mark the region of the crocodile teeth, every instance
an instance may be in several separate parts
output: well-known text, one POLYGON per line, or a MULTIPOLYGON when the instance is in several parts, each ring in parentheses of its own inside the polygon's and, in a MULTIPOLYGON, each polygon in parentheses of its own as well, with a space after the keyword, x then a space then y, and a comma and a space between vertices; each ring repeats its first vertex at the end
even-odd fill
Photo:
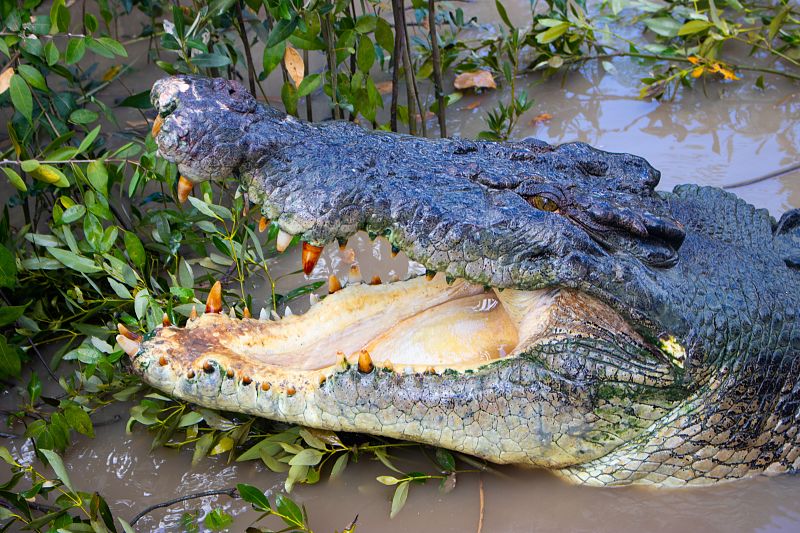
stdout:
POLYGON ((276 249, 281 253, 286 250, 289 246, 294 236, 282 230, 279 230, 276 241, 276 249))
POLYGON ((141 341, 141 337, 135 333, 131 332, 126 326, 121 323, 119 323, 117 327, 119 334, 125 337, 130 340, 137 342, 137 343, 141 341))
POLYGON ((322 247, 315 246, 303 241, 302 250, 302 269, 306 275, 310 275, 314 268, 318 260, 323 249, 322 247))
POLYGON ((189 320, 193 320, 197 319, 198 315, 197 313, 196 306, 193 306, 189 316, 189 320))
POLYGON ((162 326, 166 328, 171 326, 171 322, 169 317, 167 313, 165 312, 162 317, 162 326))
POLYGON ((163 118, 161 115, 157 115, 153 123, 151 131, 152 137, 154 138, 157 136, 161 129, 163 124, 163 118))
POLYGON ((312 306, 320 302, 320 297, 316 294, 314 293, 310 293, 309 298, 310 306, 312 306))
POLYGON ((267 217, 262 216, 259 221, 258 228, 259 233, 263 233, 266 229, 269 224, 269 220, 265 218, 267 217))
POLYGON ((120 334, 116 336, 117 342, 122 348, 129 357, 134 357, 139 350, 140 344, 138 341, 128 338, 125 334, 120 334))
POLYGON ((179 203, 184 203, 188 198, 192 191, 193 187, 193 183, 189 180, 183 176, 180 176, 177 186, 178 197, 179 203))
POLYGON ((220 281, 216 281, 209 292, 206 304, 205 313, 221 313, 222 309, 222 290, 220 281))
POLYGON ((361 272, 359 267, 357 264, 353 264, 350 268, 348 279, 348 284, 360 283, 362 280, 361 272))
POLYGON ((262 307, 259 313, 259 320, 268 320, 269 318, 269 314, 266 309, 262 307))
POLYGON ((340 290, 341 290, 342 286, 338 278, 333 274, 331 274, 328 279, 328 288, 329 294, 332 294, 340 290))
POLYGON ((382 282, 381 277, 376 275, 375 277, 374 275, 370 282, 370 285, 380 285, 382 282))
POLYGON ((245 306, 242 313, 243 318, 251 318, 252 316, 250 311, 248 307, 246 306, 245 306))
POLYGON ((273 320, 278 321, 282 320, 280 316, 274 309, 270 311, 270 316, 273 320))
POLYGON ((284 316, 284 317, 288 317, 293 315, 294 314, 290 307, 287 305, 285 309, 284 316))
POLYGON ((366 350, 361 350, 359 354, 358 363, 358 367, 359 371, 363 373, 367 373, 371 372, 374 368, 369 352, 366 350))

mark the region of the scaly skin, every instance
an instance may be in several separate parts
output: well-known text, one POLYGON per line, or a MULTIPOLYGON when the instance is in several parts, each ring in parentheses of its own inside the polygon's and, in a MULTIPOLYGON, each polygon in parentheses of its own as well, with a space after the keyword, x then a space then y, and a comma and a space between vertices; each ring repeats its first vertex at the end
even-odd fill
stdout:
MULTIPOLYGON (((519 290, 553 299, 548 326, 509 357, 472 366, 426 369, 357 368, 358 355, 318 370, 296 370, 253 361, 230 345, 278 330, 261 322, 207 313, 184 328, 161 328, 147 336, 132 361, 147 382, 175 396, 207 406, 321 428, 371 433, 435 444, 499 462, 549 467, 573 481, 597 485, 640 483, 667 485, 699 484, 796 470, 800 465, 797 430, 800 333, 798 326, 800 243, 800 213, 788 212, 779 222, 728 193, 709 187, 681 186, 670 193, 654 191, 660 174, 639 157, 599 151, 581 143, 553 146, 537 141, 499 143, 428 139, 365 131, 350 123, 308 124, 258 104, 237 82, 177 76, 157 82, 151 96, 164 121, 157 138, 160 153, 192 181, 235 175, 249 188, 250 196, 282 230, 320 247, 362 229, 383 237, 430 270, 480 286, 512 290, 497 293, 504 306, 519 290)), ((285 320, 287 328, 315 321, 314 307, 308 315, 285 320)), ((325 310, 348 300, 338 293, 325 298, 325 310)), ((403 290, 421 290, 419 279, 406 282, 403 290)), ((431 291, 448 287, 438 276, 431 291)))

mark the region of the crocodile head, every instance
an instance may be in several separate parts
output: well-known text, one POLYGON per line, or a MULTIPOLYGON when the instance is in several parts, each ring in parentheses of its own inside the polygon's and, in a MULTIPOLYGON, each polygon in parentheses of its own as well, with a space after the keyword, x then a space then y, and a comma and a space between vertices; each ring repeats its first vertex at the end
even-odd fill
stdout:
MULTIPOLYGON (((604 152, 579 143, 552 146, 538 141, 495 143, 450 139, 436 140, 365 131, 351 123, 306 123, 257 103, 237 82, 180 76, 157 81, 151 96, 159 114, 158 151, 192 181, 236 175, 268 218, 280 226, 279 242, 300 235, 307 272, 322 248, 364 230, 426 267, 427 275, 376 285, 332 280, 332 292, 304 314, 275 320, 236 319, 220 313, 219 293, 212 291, 206 313, 183 326, 158 328, 139 343, 119 337, 145 381, 170 394, 207 406, 327 429, 370 433, 433 444, 499 462, 554 468, 570 479, 593 483, 708 481, 709 477, 692 469, 697 459, 654 460, 651 456, 695 416, 707 416, 701 405, 723 382, 730 362, 717 337, 697 328, 718 326, 724 311, 707 316, 708 307, 689 305, 697 295, 712 292, 697 279, 713 265, 715 250, 697 251, 703 237, 687 230, 692 206, 678 210, 679 197, 655 193, 660 174, 640 157, 604 152), (638 468, 649 460, 655 468, 638 468)), ((736 283, 735 274, 724 274, 712 283, 736 283)), ((690 437, 670 440, 670 450, 689 441, 690 437)))

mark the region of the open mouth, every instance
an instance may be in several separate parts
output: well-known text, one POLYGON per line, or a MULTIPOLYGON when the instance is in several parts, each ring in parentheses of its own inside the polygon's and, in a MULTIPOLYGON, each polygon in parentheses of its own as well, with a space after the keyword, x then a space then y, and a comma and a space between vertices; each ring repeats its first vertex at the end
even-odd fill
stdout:
POLYGON ((618 314, 600 301, 576 291, 563 289, 547 289, 524 291, 511 289, 499 290, 474 284, 462 279, 450 279, 439 273, 434 275, 418 275, 403 281, 369 284, 353 279, 343 287, 336 277, 329 278, 329 294, 302 314, 288 314, 280 319, 231 318, 223 313, 206 313, 188 322, 186 328, 160 328, 149 341, 162 357, 162 364, 177 362, 181 368, 191 368, 193 372, 210 371, 209 365, 217 365, 228 373, 250 381, 249 376, 304 373, 325 375, 342 364, 356 365, 366 373, 375 367, 413 373, 442 373, 449 370, 464 372, 504 359, 517 357, 538 345, 567 338, 622 334, 642 346, 645 342, 618 314))

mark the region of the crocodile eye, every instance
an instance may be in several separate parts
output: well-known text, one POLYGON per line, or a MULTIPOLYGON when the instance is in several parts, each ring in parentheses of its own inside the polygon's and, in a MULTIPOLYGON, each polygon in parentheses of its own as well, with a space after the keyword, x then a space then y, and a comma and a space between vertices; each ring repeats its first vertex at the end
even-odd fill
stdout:
POLYGON ((535 195, 529 198, 529 203, 535 208, 543 211, 554 212, 558 210, 559 208, 555 201, 550 198, 543 195, 535 195))

